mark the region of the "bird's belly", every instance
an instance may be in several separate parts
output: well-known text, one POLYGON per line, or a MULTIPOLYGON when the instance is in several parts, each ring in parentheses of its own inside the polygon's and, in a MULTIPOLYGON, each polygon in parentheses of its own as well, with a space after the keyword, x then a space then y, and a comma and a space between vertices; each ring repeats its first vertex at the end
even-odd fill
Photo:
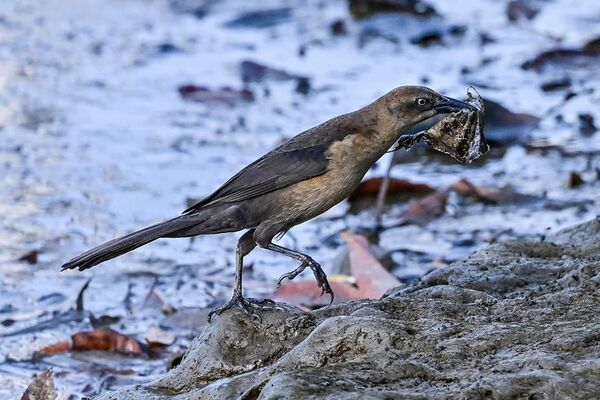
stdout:
POLYGON ((304 222, 321 214, 334 206, 349 196, 359 184, 366 171, 357 173, 353 171, 338 170, 335 172, 330 171, 320 176, 303 181, 284 189, 279 193, 283 206, 272 219, 289 222, 291 226, 304 222))

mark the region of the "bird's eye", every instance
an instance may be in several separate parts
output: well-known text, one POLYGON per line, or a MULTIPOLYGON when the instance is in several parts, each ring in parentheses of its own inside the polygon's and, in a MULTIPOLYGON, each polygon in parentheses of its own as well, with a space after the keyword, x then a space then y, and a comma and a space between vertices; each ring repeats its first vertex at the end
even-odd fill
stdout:
POLYGON ((418 100, 417 98, 417 104, 420 106, 425 106, 423 105, 427 104, 427 100, 423 98, 419 98, 418 100))

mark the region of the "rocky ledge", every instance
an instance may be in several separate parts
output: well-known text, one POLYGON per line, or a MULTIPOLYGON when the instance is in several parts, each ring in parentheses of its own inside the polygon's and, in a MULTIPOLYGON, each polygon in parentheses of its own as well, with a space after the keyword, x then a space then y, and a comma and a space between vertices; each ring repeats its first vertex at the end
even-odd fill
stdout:
POLYGON ((251 321, 232 310, 215 319, 193 343, 180 365, 155 382, 104 395, 101 399, 307 399, 536 399, 600 399, 600 217, 593 221, 561 231, 540 241, 519 240, 491 245, 465 260, 434 271, 413 287, 391 290, 380 300, 359 301, 328 307, 309 313, 287 306, 281 310, 264 313, 262 323, 251 321))

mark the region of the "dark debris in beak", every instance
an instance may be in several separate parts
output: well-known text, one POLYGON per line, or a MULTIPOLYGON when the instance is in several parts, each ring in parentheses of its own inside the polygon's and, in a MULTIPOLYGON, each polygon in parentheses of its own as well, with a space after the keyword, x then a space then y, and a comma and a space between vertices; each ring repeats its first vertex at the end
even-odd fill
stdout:
POLYGON ((461 163, 468 163, 486 153, 490 149, 483 134, 484 108, 483 99, 477 93, 473 95, 470 88, 468 92, 469 99, 465 102, 460 101, 447 97, 443 97, 443 101, 435 107, 442 114, 448 114, 432 127, 423 132, 402 135, 399 139, 396 149, 403 147, 408 149, 423 138, 438 151, 448 154, 461 163))

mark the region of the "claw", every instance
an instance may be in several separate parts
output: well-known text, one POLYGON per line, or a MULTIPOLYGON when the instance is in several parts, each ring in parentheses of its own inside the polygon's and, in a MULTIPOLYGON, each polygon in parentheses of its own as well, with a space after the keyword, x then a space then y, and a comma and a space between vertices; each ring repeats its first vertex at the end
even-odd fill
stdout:
POLYGON ((289 272, 282 275, 279 279, 277 285, 278 289, 280 287, 284 279, 288 278, 286 279, 292 280, 305 270, 304 269, 308 266, 308 262, 302 262, 299 267, 298 267, 292 271, 289 272))
POLYGON ((211 322, 212 318, 214 314, 219 315, 225 311, 231 308, 236 307, 240 309, 244 314, 258 322, 262 321, 262 318, 250 308, 256 308, 260 309, 261 306, 257 304, 256 307, 253 303, 253 299, 246 299, 240 294, 234 294, 232 298, 227 303, 222 306, 215 309, 209 312, 208 317, 208 322, 211 322))

